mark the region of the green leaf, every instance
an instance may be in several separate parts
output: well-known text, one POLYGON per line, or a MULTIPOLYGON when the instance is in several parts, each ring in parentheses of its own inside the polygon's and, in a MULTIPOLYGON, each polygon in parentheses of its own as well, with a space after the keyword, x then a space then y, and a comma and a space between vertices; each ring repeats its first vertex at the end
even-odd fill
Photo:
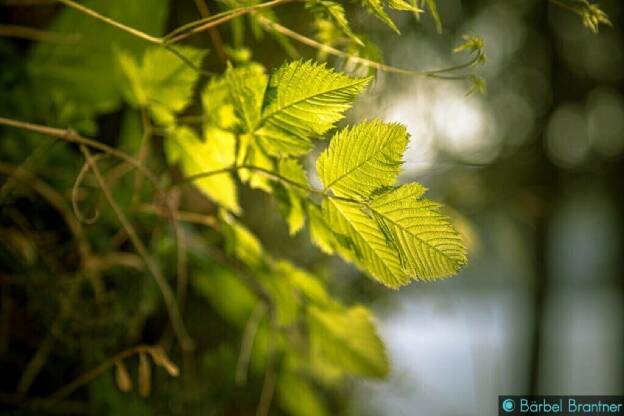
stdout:
POLYGON ((334 1, 322 0, 310 0, 306 2, 306 7, 310 9, 312 13, 323 18, 329 18, 336 23, 341 30, 345 34, 360 46, 364 46, 364 44, 352 31, 347 20, 344 8, 342 5, 334 1))
POLYGON ((307 381, 300 376, 292 374, 288 372, 282 372, 279 377, 277 386, 278 398, 280 405, 292 416, 325 416, 329 414, 321 395, 318 394, 307 381))
POLYGON ((333 232, 346 237, 338 240, 341 244, 337 248, 338 253, 346 259, 351 261, 362 270, 371 274, 374 279, 391 288, 396 288, 409 282, 409 278, 402 267, 397 250, 393 246, 388 244, 387 238, 379 228, 378 222, 365 212, 361 204, 343 201, 332 198, 327 198, 322 203, 323 214, 333 232))
POLYGON ((222 210, 220 216, 224 229, 224 233, 226 240, 226 247, 229 253, 233 255, 245 264, 252 269, 261 269, 265 266, 266 260, 264 251, 261 243, 255 235, 239 222, 230 214, 222 210))
MULTIPOLYGON (((194 131, 187 127, 181 127, 174 130, 166 139, 164 145, 166 155, 170 163, 179 162, 185 177, 205 172, 217 170, 233 166, 235 155, 235 138, 233 134, 215 127, 208 126, 204 131, 205 141, 201 141, 194 131)), ((236 213, 240 212, 237 195, 236 185, 230 173, 226 172, 195 180, 194 184, 205 195, 225 208, 236 213)))
POLYGON ((225 76, 226 82, 229 87, 230 95, 236 110, 247 132, 253 132, 259 120, 268 79, 262 66, 258 64, 251 64, 238 68, 228 67, 225 76))
POLYGON ((334 304, 331 300, 326 290, 324 285, 319 278, 301 269, 296 267, 289 262, 284 260, 280 260, 275 263, 275 268, 281 272, 285 276, 287 276, 295 288, 311 302, 319 306, 326 306, 334 304))
POLYGON ((328 147, 317 160, 317 170, 326 190, 330 190, 336 195, 364 199, 368 198, 372 192, 381 187, 394 185, 402 163, 401 158, 407 144, 408 136, 404 126, 397 124, 387 124, 380 121, 369 121, 357 125, 351 128, 344 129, 335 134, 328 147))
POLYGON ((202 93, 201 97, 204 115, 207 122, 216 126, 222 129, 229 130, 233 129, 239 125, 240 121, 237 116, 233 101, 231 98, 227 82, 224 77, 213 77, 207 84, 202 93))
POLYGON ((372 14, 387 25, 394 31, 398 34, 400 34, 399 30, 393 21, 389 16, 385 10, 383 5, 382 0, 361 0, 363 6, 372 14))
POLYGON ((437 4, 436 0, 420 0, 423 5, 426 5, 433 19, 438 33, 442 33, 442 24, 437 7, 437 4))
MULTIPOLYGON (((39 94, 50 96, 52 91, 61 91, 84 111, 109 112, 115 109, 121 104, 122 88, 116 65, 115 48, 122 47, 137 59, 148 44, 144 41, 72 8, 62 7, 59 11, 58 16, 47 29, 57 34, 66 34, 77 39, 73 42, 63 43, 40 42, 34 43, 28 63, 28 70, 37 86, 39 94)), ((168 0, 137 0, 131 1, 119 0, 93 1, 81 2, 85 7, 89 7, 110 18, 153 35, 161 35, 168 15, 169 5, 168 0)))
POLYGON ((243 327, 248 318, 258 301, 257 296, 246 287, 236 275, 235 271, 210 262, 209 268, 205 267, 201 272, 197 273, 192 281, 194 287, 198 293, 207 298, 220 315, 229 322, 239 327, 243 327))
MULTIPOLYGON (((151 47, 146 50, 140 65, 128 52, 122 51, 118 52, 119 64, 126 78, 128 86, 125 92, 128 101, 136 106, 150 108, 157 119, 165 124, 171 125, 174 121, 174 114, 183 110, 190 101, 198 75, 197 71, 190 67, 171 52, 161 47, 151 47)), ((206 52, 194 48, 175 46, 176 50, 187 58, 197 68, 201 62, 206 52)))
MULTIPOLYGON (((271 171, 275 171, 274 163, 271 159, 260 146, 258 142, 252 134, 243 134, 239 136, 239 151, 237 157, 237 163, 239 166, 244 165, 248 165, 265 169, 271 171)), ((268 193, 272 192, 271 182, 273 179, 262 173, 253 170, 245 169, 239 169, 238 172, 240 178, 243 183, 247 183, 251 188, 260 189, 268 193)))
POLYGON ((358 306, 343 310, 322 309, 311 305, 308 309, 308 321, 310 333, 310 346, 313 359, 319 358, 341 369, 350 374, 369 377, 382 378, 386 376, 389 370, 389 364, 383 344, 378 335, 370 314, 366 308, 358 306))
POLYGON ((265 100, 266 104, 255 135, 262 138, 267 150, 275 155, 297 155, 305 153, 311 148, 310 136, 320 136, 333 127, 335 123, 344 117, 343 113, 350 107, 354 99, 370 81, 370 78, 353 78, 326 68, 325 65, 311 62, 295 61, 282 67, 272 75, 265 100))
POLYGON ((454 228, 447 217, 439 213, 440 205, 431 201, 418 199, 425 193, 425 188, 415 182, 397 188, 375 199, 369 206, 375 217, 383 224, 382 229, 390 233, 390 238, 395 242, 404 268, 411 277, 420 280, 431 280, 449 276, 455 274, 467 262, 466 253, 460 236, 454 228))
POLYGON ((424 11, 418 7, 415 0, 387 0, 388 6, 393 9, 403 11, 410 11, 416 13, 421 13, 424 11))
POLYGON ((288 198, 288 209, 287 220, 290 234, 295 235, 305 224, 304 202, 309 192, 307 191, 308 185, 307 177, 303 168, 296 159, 282 159, 279 163, 278 170, 280 175, 291 183, 282 183, 286 190, 288 198))
POLYGON ((313 243, 326 254, 332 255, 336 251, 339 244, 335 231, 331 229, 324 218, 320 207, 316 203, 310 202, 306 204, 306 212, 308 217, 310 236, 313 243))

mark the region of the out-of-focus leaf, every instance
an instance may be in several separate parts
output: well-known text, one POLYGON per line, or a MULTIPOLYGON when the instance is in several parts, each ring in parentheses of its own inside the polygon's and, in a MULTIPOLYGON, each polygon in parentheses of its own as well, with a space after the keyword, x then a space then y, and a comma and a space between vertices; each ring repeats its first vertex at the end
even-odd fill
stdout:
POLYGON ((347 309, 328 310, 312 306, 308 308, 308 321, 310 333, 311 351, 313 359, 318 358, 350 374, 378 378, 384 378, 390 369, 384 346, 378 335, 370 314, 366 308, 359 306, 347 309))
MULTIPOLYGON (((201 141, 194 131, 187 127, 178 127, 165 140, 165 152, 170 163, 178 162, 185 176, 189 176, 205 172, 216 171, 232 166, 235 158, 235 138, 233 134, 215 127, 207 127, 204 132, 206 141, 201 141)), ((235 182, 228 171, 195 180, 194 184, 208 197, 229 210, 236 213, 240 212, 235 182)))
POLYGON ((240 280, 236 275, 234 271, 215 264, 211 264, 210 268, 201 271, 193 281, 194 286, 199 293, 207 298, 218 313, 228 322, 242 329, 257 302, 257 298, 240 280))
POLYGON ((311 385, 300 376, 288 373, 282 373, 279 377, 277 387, 278 399, 281 406, 292 416, 324 416, 330 414, 321 396, 315 391, 311 385))
POLYGON ((264 251, 260 242, 254 234, 241 224, 231 215, 221 210, 220 216, 223 223, 228 251, 249 267, 253 269, 262 269, 266 260, 264 251))
MULTIPOLYGON (((57 18, 48 29, 56 33, 76 35, 77 42, 64 44, 48 43, 44 42, 35 44, 30 57, 28 68, 38 86, 40 94, 49 94, 53 91, 61 91, 83 109, 95 112, 106 112, 115 109, 121 102, 122 90, 120 79, 117 74, 114 48, 123 47, 136 59, 149 44, 127 33, 95 19, 75 9, 64 7, 57 18)), ((110 18, 153 35, 162 35, 168 11, 168 0, 138 0, 130 1, 118 0, 96 1, 84 1, 85 6, 93 9, 110 18)))
MULTIPOLYGON (((173 124, 174 114, 180 112, 189 102, 199 73, 167 49, 160 47, 151 47, 145 51, 141 64, 135 60, 130 53, 123 50, 118 52, 119 64, 125 77, 127 87, 125 95, 129 102, 136 106, 150 108, 161 123, 169 125, 173 124)), ((190 47, 175 46, 178 53, 185 56, 195 67, 199 67, 206 52, 190 47)))
POLYGON ((278 168, 280 176, 290 181, 283 184, 285 186, 288 198, 288 204, 287 221, 290 234, 294 235, 304 226, 305 220, 305 215, 303 206, 306 198, 309 192, 305 189, 309 186, 305 172, 303 168, 296 159, 282 159, 279 164, 278 168))

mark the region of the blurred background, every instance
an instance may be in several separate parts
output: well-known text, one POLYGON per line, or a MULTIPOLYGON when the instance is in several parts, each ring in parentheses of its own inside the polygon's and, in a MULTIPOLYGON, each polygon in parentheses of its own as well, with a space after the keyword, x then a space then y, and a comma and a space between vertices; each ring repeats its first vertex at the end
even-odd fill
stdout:
MULTIPOLYGON (((407 13, 392 13, 403 35, 399 36, 355 8, 350 15, 354 28, 374 40, 387 63, 402 68, 435 69, 463 62, 464 56, 450 53, 465 32, 479 34, 485 39, 488 61, 477 71, 488 83, 488 94, 466 96, 466 82, 423 79, 379 72, 371 88, 350 113, 350 121, 376 117, 406 124, 411 137, 402 179, 419 181, 429 187, 429 198, 444 202, 466 239, 470 251, 469 264, 457 277, 434 283, 415 282, 397 292, 383 288, 337 258, 328 258, 312 247, 306 234, 291 238, 277 210, 271 198, 253 190, 243 192, 244 222, 260 236, 270 250, 329 277, 330 290, 352 303, 365 303, 373 308, 392 363, 392 373, 387 381, 351 381, 346 389, 335 392, 336 414, 473 416, 495 415, 498 394, 624 394, 624 4, 618 0, 599 1, 614 25, 594 34, 582 26, 579 17, 544 0, 439 0, 438 5, 444 29, 439 35, 429 14, 419 22, 407 13)), ((46 25, 59 10, 48 5, 36 12, 8 3, 0 7, 0 22, 46 25)), ((15 79, 7 67, 17 68, 32 46, 29 40, 0 38, 4 79, 15 79)), ((275 41, 269 40, 253 56, 270 67, 278 66, 286 57, 275 41)), ((197 16, 192 2, 175 2, 167 26, 174 27, 197 16)), ((312 33, 305 16, 288 6, 277 12, 290 27, 304 33, 312 33)), ((100 135, 112 135, 123 116, 114 112, 94 120, 100 135)), ((206 366, 233 362, 236 351, 223 350, 212 340, 207 342, 216 353, 203 361, 206 366)), ((17 112, 15 103, 7 99, 0 108, 7 113, 17 112)), ((336 68, 352 69, 349 61, 329 59, 336 68)), ((208 33, 193 40, 197 45, 209 45, 208 33)), ((295 45, 303 56, 314 57, 317 52, 295 45)), ((15 367, 1 373, 15 375, 15 367)), ((15 151, 12 144, 2 151, 15 151)), ((237 341, 237 332, 227 336, 237 341)))
POLYGON ((540 1, 439 1, 446 33, 436 36, 431 25, 402 24, 402 38, 374 34, 391 64, 402 67, 443 66, 450 64, 447 50, 459 33, 474 32, 484 36, 488 60, 481 72, 488 82, 488 95, 465 97, 462 85, 381 75, 370 100, 358 107, 359 115, 376 116, 406 123, 412 136, 404 178, 423 182, 437 198, 446 201, 465 225, 471 246, 470 264, 457 277, 435 284, 414 283, 399 293, 385 294, 376 303, 383 333, 390 349, 394 370, 389 383, 357 385, 356 414, 423 415, 495 415, 497 394, 622 394, 624 390, 624 184, 624 128, 622 2, 600 2, 615 24, 596 35, 582 29, 578 17, 540 1))

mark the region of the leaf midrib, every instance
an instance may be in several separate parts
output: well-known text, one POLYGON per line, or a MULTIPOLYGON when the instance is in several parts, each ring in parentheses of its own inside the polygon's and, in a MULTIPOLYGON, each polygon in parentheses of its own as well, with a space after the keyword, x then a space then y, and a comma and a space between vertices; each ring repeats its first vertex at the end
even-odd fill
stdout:
MULTIPOLYGON (((399 223, 392 220, 387 216, 380 212, 380 211, 369 205, 368 206, 369 209, 379 215, 385 220, 389 222, 400 229, 407 234, 411 235, 414 238, 420 241, 429 247, 433 250, 437 252, 449 261, 451 261, 457 267, 459 267, 460 263, 459 261, 456 261, 451 258, 442 251, 417 235, 411 232, 407 229, 399 224, 399 223)), ((464 247, 460 245, 460 247, 464 247)))
POLYGON ((358 85, 369 81, 369 78, 359 78, 354 82, 347 85, 343 85, 339 87, 328 89, 321 92, 309 95, 302 98, 294 101, 262 115, 255 128, 256 130, 262 126, 266 121, 276 114, 296 105, 300 103, 308 100, 312 98, 344 89, 358 85))
POLYGON ((338 182, 362 167, 366 163, 370 162, 370 160, 375 158, 376 154, 380 151, 386 148, 392 141, 390 136, 380 148, 378 151, 372 153, 370 156, 360 163, 356 165, 350 170, 341 175, 325 187, 326 190, 330 189, 338 182))
MULTIPOLYGON (((357 233, 371 250, 375 256, 379 258, 386 268, 387 268, 388 274, 394 276, 394 273, 385 258, 379 254, 375 248, 363 234, 354 226, 353 222, 350 218, 330 196, 328 203, 332 203, 332 204, 353 230, 357 233)), ((397 287, 403 284, 402 279, 395 277, 395 282, 389 282, 382 280, 388 285, 392 287, 397 287)), ((403 272, 402 268, 398 267, 402 270, 403 272)))

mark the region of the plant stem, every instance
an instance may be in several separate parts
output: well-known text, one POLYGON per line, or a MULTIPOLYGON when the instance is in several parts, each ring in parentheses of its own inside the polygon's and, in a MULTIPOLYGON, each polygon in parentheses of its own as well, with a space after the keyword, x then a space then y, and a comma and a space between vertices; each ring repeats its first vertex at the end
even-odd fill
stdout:
POLYGON ((162 274, 155 261, 151 256, 123 211, 116 203, 109 188, 101 175, 100 171, 86 146, 81 145, 80 148, 85 158, 89 163, 92 171, 104 195, 137 251, 142 258, 147 268, 153 276, 161 292, 171 320, 172 326, 178 338, 180 345, 183 350, 189 350, 193 348, 193 342, 186 330, 174 295, 165 278, 162 274))
POLYGON ((459 76, 453 78, 439 74, 473 66, 479 61, 480 54, 476 53, 468 62, 456 66, 434 70, 424 71, 409 70, 377 62, 356 56, 350 54, 319 42, 272 21, 262 16, 257 19, 266 28, 272 30, 306 45, 328 53, 337 57, 344 58, 363 65, 367 67, 390 73, 394 73, 403 75, 424 77, 431 78, 464 80, 470 77, 469 75, 459 76))
POLYGON ((67 6, 75 9, 79 11, 117 28, 154 44, 163 44, 163 39, 148 34, 139 30, 126 25, 101 14, 94 10, 84 6, 72 0, 56 0, 59 2, 67 6))
POLYGON ((140 353, 148 353, 155 347, 148 345, 138 345, 121 352, 108 359, 98 366, 83 374, 55 392, 50 397, 53 403, 66 397, 84 384, 86 384, 94 379, 114 365, 118 361, 123 360, 133 355, 140 353))
POLYGON ((261 300, 253 310, 246 324, 241 343, 241 347, 237 364, 235 376, 236 385, 243 386, 246 384, 249 364, 255 338, 261 319, 266 314, 267 307, 261 300))
POLYGON ((365 202, 359 200, 329 194, 325 191, 319 190, 297 182, 283 176, 273 171, 261 167, 250 165, 236 165, 211 171, 203 172, 186 177, 176 184, 172 185, 174 188, 186 183, 193 182, 200 179, 226 173, 233 173, 243 169, 246 169, 263 173, 285 183, 303 190, 320 196, 324 198, 331 198, 347 202, 361 204, 365 202))
MULTIPOLYGON (((211 42, 213 46, 217 53, 217 57, 223 66, 227 61, 227 57, 225 53, 222 39, 218 29, 213 27, 209 31, 211 42)), ((211 17, 211 13, 205 0, 194 0, 196 7, 203 18, 208 19, 211 17)))
POLYGON ((178 42, 200 32, 211 29, 217 26, 235 18, 263 9, 275 7, 284 4, 297 0, 273 0, 268 2, 259 4, 235 9, 187 24, 176 29, 162 38, 162 41, 166 43, 171 44, 178 42))

